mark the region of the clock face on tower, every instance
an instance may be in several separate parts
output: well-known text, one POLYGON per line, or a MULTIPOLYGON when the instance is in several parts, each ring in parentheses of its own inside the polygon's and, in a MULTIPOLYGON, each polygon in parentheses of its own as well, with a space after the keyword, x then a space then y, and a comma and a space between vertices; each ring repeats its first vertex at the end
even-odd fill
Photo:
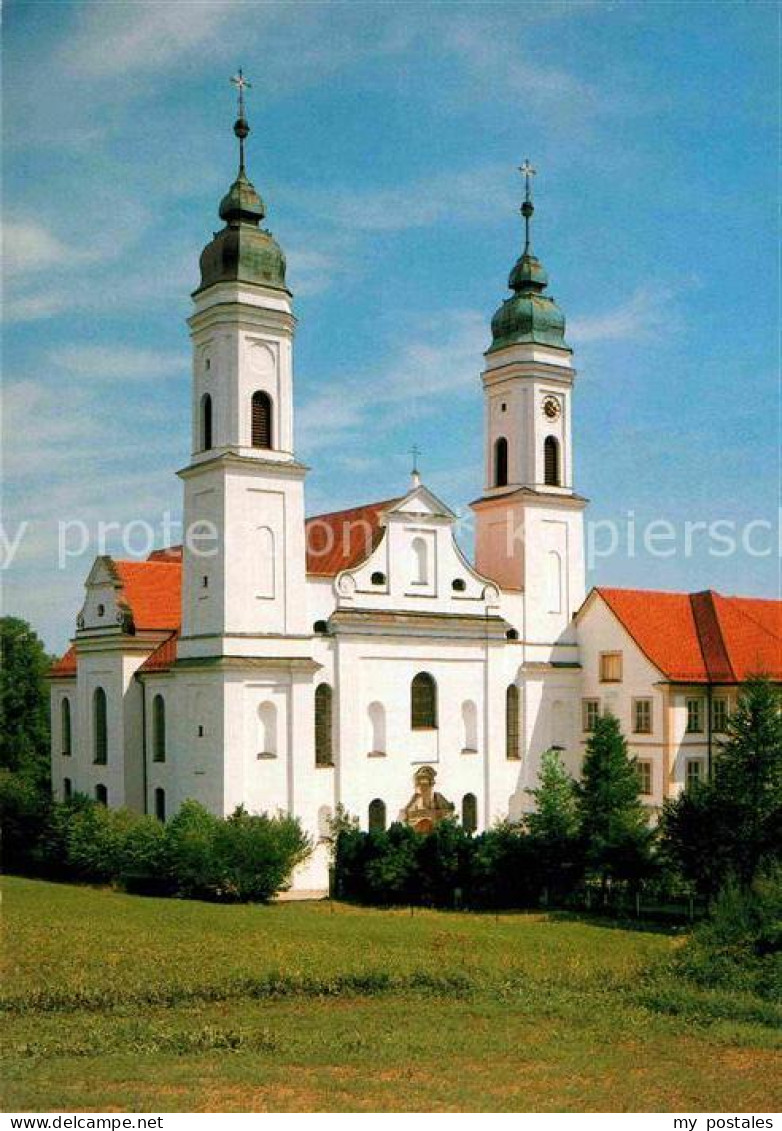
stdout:
POLYGON ((561 410, 561 405, 559 399, 553 396, 549 396, 544 399, 542 407, 544 416, 549 420, 554 421, 560 416, 561 410))

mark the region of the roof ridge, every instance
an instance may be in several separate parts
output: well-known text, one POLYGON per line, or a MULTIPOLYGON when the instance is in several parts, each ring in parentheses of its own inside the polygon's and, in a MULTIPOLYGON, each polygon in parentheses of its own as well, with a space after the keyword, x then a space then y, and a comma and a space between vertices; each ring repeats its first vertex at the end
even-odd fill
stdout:
POLYGON ((323 512, 305 517, 305 524, 318 519, 329 518, 339 515, 370 509, 377 509, 389 506, 402 500, 407 496, 402 495, 374 502, 359 504, 326 512, 323 512))
POLYGON ((739 615, 750 621, 766 635, 770 636, 773 639, 782 642, 782 636, 773 631, 765 624, 752 615, 739 605, 733 605, 733 602, 743 602, 748 600, 759 601, 770 601, 779 604, 782 608, 782 601, 779 601, 775 598, 754 598, 732 597, 722 597, 722 599, 731 603, 731 608, 739 615))

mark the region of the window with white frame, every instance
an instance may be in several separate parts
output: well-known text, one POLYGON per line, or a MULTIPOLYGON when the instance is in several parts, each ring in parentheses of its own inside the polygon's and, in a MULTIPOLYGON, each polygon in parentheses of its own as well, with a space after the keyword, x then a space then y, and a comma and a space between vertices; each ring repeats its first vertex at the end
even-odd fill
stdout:
POLYGON ((638 698, 633 701, 633 731, 637 734, 648 734, 652 732, 652 700, 649 698, 638 698))
POLYGON ((636 766, 639 783, 639 793, 643 796, 650 796, 653 791, 653 770, 652 761, 647 759, 641 759, 636 762, 636 766))
POLYGON ((712 702, 712 728, 715 733, 726 733, 729 712, 728 707, 728 701, 726 697, 715 697, 712 702))
POLYGON ((703 775, 703 763, 702 759, 687 759, 685 767, 685 786, 688 791, 693 789, 701 782, 703 775))
POLYGON ((587 698, 582 700, 582 728, 584 732, 593 732, 600 715, 600 699, 587 698))
POLYGON ((687 733, 702 733, 704 728, 703 721, 703 699, 699 696, 686 699, 687 721, 686 729, 687 733))

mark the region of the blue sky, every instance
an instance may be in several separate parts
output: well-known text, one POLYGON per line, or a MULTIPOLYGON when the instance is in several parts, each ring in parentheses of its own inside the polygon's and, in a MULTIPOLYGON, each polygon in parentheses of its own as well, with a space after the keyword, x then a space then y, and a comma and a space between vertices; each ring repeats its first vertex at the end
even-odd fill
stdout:
MULTIPOLYGON (((778 523, 779 297, 777 255, 778 21, 776 4, 713 3, 308 3, 200 2, 112 4, 9 0, 4 11, 3 128, 5 535, 12 540, 23 520, 29 524, 4 582, 4 610, 30 619, 51 648, 61 648, 72 633, 100 522, 160 521, 166 511, 179 515, 182 492, 173 471, 187 462, 189 447, 189 347, 185 322, 201 249, 218 225, 217 204, 235 172, 234 93, 227 80, 240 64, 251 79, 249 173, 268 205, 268 224, 286 250, 299 323, 296 352, 297 449, 312 470, 306 487, 309 513, 395 494, 407 483, 412 443, 421 446, 424 481, 460 511, 480 492, 482 427, 479 374, 490 324, 521 242, 519 161, 529 153, 537 167, 535 244, 565 314, 579 372, 575 409, 576 487, 591 499, 591 521, 670 520, 678 531, 674 556, 617 553, 597 563, 589 582, 772 595, 778 592, 779 556, 714 556, 699 533, 684 553, 683 522, 778 523), (57 523, 80 519, 90 526, 90 543, 58 569, 57 523)), ((750 535, 762 550, 774 539, 759 526, 750 535)))

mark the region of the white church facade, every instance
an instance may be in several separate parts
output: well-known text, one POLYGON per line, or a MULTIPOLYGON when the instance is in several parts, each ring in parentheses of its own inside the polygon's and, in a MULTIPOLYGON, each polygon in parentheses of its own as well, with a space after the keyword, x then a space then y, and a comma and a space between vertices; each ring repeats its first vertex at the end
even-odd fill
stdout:
POLYGON ((531 248, 529 174, 524 205, 526 245, 510 276, 510 295, 494 316, 482 379, 485 428, 485 482, 475 510, 475 563, 468 562, 455 540, 456 515, 414 475, 409 487, 391 484, 387 500, 306 519, 304 489, 307 470, 297 459, 294 440, 293 304, 281 248, 261 225, 266 209, 244 171, 246 120, 239 109, 240 169, 219 210, 224 226, 203 251, 190 328, 193 352, 191 462, 179 472, 184 492, 184 545, 157 550, 147 561, 95 560, 71 647, 51 671, 53 785, 58 797, 78 792, 165 818, 191 797, 213 811, 290 812, 299 818, 316 847, 293 881, 299 890, 323 891, 328 883, 330 821, 340 807, 370 828, 405 819, 423 832, 448 812, 476 831, 528 809, 543 751, 555 745, 576 775, 594 718, 605 709, 618 714, 638 761, 642 787, 651 809, 704 773, 742 677, 761 669, 782 680, 780 603, 745 598, 584 588, 583 499, 574 488, 572 434, 574 368, 562 313, 547 292, 547 276, 531 248))

